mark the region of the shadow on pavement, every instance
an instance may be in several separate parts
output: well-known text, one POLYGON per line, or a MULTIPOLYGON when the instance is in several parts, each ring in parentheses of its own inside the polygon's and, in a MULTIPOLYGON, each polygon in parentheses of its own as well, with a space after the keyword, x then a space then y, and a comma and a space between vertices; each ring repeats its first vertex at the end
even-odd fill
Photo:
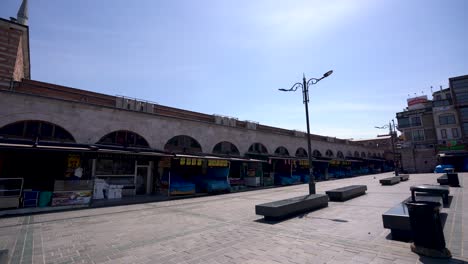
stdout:
MULTIPOLYGON (((305 218, 307 218, 308 213, 302 213, 304 214, 294 215, 292 216, 279 219, 270 219, 262 218, 255 220, 254 221, 258 223, 268 224, 272 225, 276 224, 289 220, 296 218, 300 219, 305 218)), ((327 220, 340 223, 346 223, 350 221, 343 219, 335 219, 316 217, 308 217, 308 218, 313 219, 318 219, 327 220)))

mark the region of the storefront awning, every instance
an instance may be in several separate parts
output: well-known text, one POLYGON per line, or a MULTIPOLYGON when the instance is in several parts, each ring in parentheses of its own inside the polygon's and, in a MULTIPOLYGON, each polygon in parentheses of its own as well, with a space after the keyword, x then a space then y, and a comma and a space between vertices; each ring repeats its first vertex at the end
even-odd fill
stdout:
POLYGON ((199 155, 179 154, 174 154, 175 158, 195 158, 199 159, 218 160, 226 160, 233 161, 252 162, 267 162, 263 160, 252 159, 248 158, 229 157, 225 157, 206 155, 199 155))
POLYGON ((384 159, 380 159, 368 158, 363 158, 363 160, 372 161, 385 162, 385 160, 384 159))
MULTIPOLYGON (((299 158, 290 156, 270 156, 267 158, 272 159, 286 160, 290 160, 301 159, 303 158, 299 158)), ((303 159, 307 160, 307 156, 306 158, 303 159)))
POLYGON ((21 149, 42 150, 65 151, 77 152, 96 153, 105 153, 126 154, 137 155, 152 156, 171 157, 175 155, 161 151, 156 149, 144 148, 137 148, 118 146, 96 145, 81 144, 66 142, 45 142, 29 140, 15 139, 0 139, 0 148, 21 149))
POLYGON ((459 157, 468 156, 468 152, 462 151, 464 152, 455 151, 450 152, 438 153, 437 156, 442 157, 459 157))
POLYGON ((0 143, 0 147, 11 148, 31 148, 34 146, 31 144, 22 144, 6 143, 0 143))
POLYGON ((73 144, 68 144, 66 143, 62 144, 43 142, 38 143, 30 141, 21 141, 13 140, 9 142, 4 141, 0 142, 0 147, 7 148, 24 148, 29 149, 52 150, 57 150, 78 151, 90 151, 90 148, 85 145, 73 144))
POLYGON ((357 163, 358 162, 364 162, 362 160, 348 159, 345 160, 345 161, 357 163))

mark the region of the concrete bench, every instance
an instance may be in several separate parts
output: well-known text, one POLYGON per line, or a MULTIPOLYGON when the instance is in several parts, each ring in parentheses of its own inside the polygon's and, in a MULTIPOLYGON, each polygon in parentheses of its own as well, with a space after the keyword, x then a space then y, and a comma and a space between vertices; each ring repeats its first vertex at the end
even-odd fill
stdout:
POLYGON ((8 263, 8 249, 0 249, 0 263, 8 263))
POLYGON ((437 182, 441 185, 448 185, 448 179, 447 175, 443 175, 437 178, 437 182))
MULTIPOLYGON (((383 227, 391 230, 392 239, 401 240, 407 240, 411 239, 411 228, 408 209, 405 203, 408 201, 412 201, 412 197, 409 197, 386 212, 382 216, 383 223, 383 227)), ((416 201, 426 201, 437 202, 442 204, 442 198, 439 196, 416 196, 416 201)))
POLYGON ((461 186, 459 184, 459 180, 458 175, 459 174, 451 172, 453 173, 446 173, 448 181, 448 185, 453 187, 457 187, 461 186))
POLYGON ((405 181, 409 180, 409 174, 398 174, 400 175, 396 177, 400 177, 400 181, 405 181))
POLYGON ((410 188, 411 194, 414 200, 415 196, 415 192, 427 193, 433 195, 438 195, 442 196, 444 204, 448 204, 449 187, 445 186, 432 185, 422 184, 424 185, 412 186, 410 188))
POLYGON ((388 177, 390 178, 385 178, 380 180, 380 183, 383 185, 393 185, 399 183, 401 181, 400 177, 388 177))
POLYGON ((263 215, 266 220, 278 220, 302 213, 304 213, 316 209, 328 206, 328 196, 324 194, 315 194, 309 195, 296 197, 272 202, 258 205, 256 205, 255 210, 257 215, 263 215))
POLYGON ((352 186, 348 186, 330 190, 325 192, 326 193, 331 201, 345 201, 358 196, 365 194, 367 187, 366 185, 350 185, 352 186))

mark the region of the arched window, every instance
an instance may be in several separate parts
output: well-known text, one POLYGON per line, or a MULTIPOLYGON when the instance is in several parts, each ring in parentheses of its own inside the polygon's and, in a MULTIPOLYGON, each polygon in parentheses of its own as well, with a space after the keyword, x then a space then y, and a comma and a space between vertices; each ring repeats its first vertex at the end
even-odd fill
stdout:
POLYGON ((361 152, 361 158, 365 158, 366 156, 365 152, 361 152))
POLYGON ((221 141, 223 142, 220 142, 214 146, 213 151, 214 154, 218 154, 233 155, 240 156, 240 153, 238 149, 235 145, 230 142, 226 141, 221 141))
POLYGON ((43 121, 33 120, 27 120, 25 121, 21 121, 9 124, 1 128, 0 129, 0 136, 7 138, 11 138, 30 139, 34 140, 37 139, 46 141, 67 142, 75 142, 74 137, 67 131, 61 127, 52 123, 47 122, 43 121))
POLYGON ((359 152, 357 151, 354 152, 354 157, 359 158, 360 156, 359 152))
POLYGON ((284 147, 281 146, 279 147, 275 150, 275 154, 281 156, 289 156, 289 154, 288 150, 284 147))
POLYGON ((298 157, 308 157, 307 151, 303 148, 298 148, 296 151, 296 152, 295 156, 298 157))
POLYGON ((352 157, 353 156, 351 151, 347 151, 346 157, 347 156, 348 157, 352 157))
POLYGON ((172 152, 179 152, 188 153, 186 152, 194 153, 198 153, 202 152, 202 149, 200 144, 193 138, 189 136, 184 135, 180 135, 172 138, 165 144, 164 150, 172 152))
POLYGON ((367 158, 368 156, 369 158, 373 156, 372 155, 369 151, 367 154, 367 158))
POLYGON ((266 154, 268 154, 267 148, 262 144, 260 143, 254 143, 249 147, 248 152, 249 153, 266 154))
POLYGON ((136 133, 130 131, 122 130, 118 130, 120 131, 115 131, 108 134, 101 138, 97 143, 98 144, 108 145, 112 145, 128 147, 136 147, 149 148, 149 145, 147 141, 141 136, 136 133))
POLYGON ((333 157, 334 155, 332 151, 328 149, 326 152, 326 157, 333 157))
POLYGON ((337 153, 337 157, 341 159, 345 159, 344 158, 343 152, 339 151, 337 153))
POLYGON ((320 157, 323 155, 319 152, 321 151, 315 150, 312 152, 312 156, 315 157, 320 157))

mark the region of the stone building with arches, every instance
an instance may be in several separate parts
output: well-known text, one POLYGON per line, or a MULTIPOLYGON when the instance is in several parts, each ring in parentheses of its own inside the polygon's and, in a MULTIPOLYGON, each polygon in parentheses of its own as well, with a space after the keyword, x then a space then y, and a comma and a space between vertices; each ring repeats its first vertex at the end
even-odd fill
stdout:
POLYGON ((38 81, 31 80, 29 56, 29 28, 27 24, 27 6, 23 6, 18 19, 10 20, 0 19, 0 35, 10 43, 6 46, 2 43, 6 52, 0 61, 0 173, 0 179, 21 179, 21 188, 30 191, 32 195, 47 192, 52 198, 52 205, 63 205, 86 204, 101 184, 120 186, 122 195, 132 195, 162 193, 184 194, 198 192, 199 185, 191 186, 189 180, 196 180, 206 185, 203 192, 221 185, 213 179, 221 176, 228 185, 247 186, 252 187, 285 183, 282 179, 277 180, 275 176, 287 178, 287 183, 308 182, 308 154, 312 155, 314 172, 319 179, 325 179, 331 176, 350 176, 379 171, 383 162, 381 150, 334 137, 311 135, 313 153, 307 153, 307 135, 303 132, 270 126, 223 116, 206 114, 165 106, 142 100, 120 96, 115 96, 38 81), (181 177, 178 190, 171 190, 171 184, 179 173, 181 177), (291 181, 293 174, 297 177, 291 181))
MULTIPOLYGON (((195 159, 201 168, 190 167, 199 174, 209 160, 227 161, 232 170, 226 177, 232 177, 235 183, 252 187, 265 185, 307 182, 307 145, 306 134, 298 131, 267 126, 255 123, 224 118, 150 103, 144 101, 107 95, 25 79, 20 82, 12 82, 7 86, 0 86, 0 160, 4 160, 0 169, 0 177, 20 176, 27 180, 30 174, 50 175, 46 170, 36 173, 30 170, 15 174, 13 166, 20 166, 22 159, 18 153, 27 153, 27 160, 38 160, 34 166, 36 171, 41 167, 37 163, 48 164, 47 157, 52 151, 56 157, 54 163, 66 164, 69 157, 80 157, 87 179, 102 179, 111 184, 128 186, 129 191, 123 191, 123 195, 149 194, 168 191, 164 176, 175 166, 180 166, 182 160, 195 159), (275 176, 288 177, 297 174, 293 182, 285 182, 275 176), (145 104, 145 109, 133 107, 145 104), (11 157, 18 157, 12 162, 11 157)), ((380 171, 383 162, 381 149, 370 146, 365 146, 346 140, 311 134, 314 173, 318 179, 349 176, 380 171)), ((54 185, 51 181, 64 180, 66 165, 61 165, 63 173, 57 172, 51 180, 49 189, 54 185)), ((185 194, 181 191, 175 194, 185 194)))

